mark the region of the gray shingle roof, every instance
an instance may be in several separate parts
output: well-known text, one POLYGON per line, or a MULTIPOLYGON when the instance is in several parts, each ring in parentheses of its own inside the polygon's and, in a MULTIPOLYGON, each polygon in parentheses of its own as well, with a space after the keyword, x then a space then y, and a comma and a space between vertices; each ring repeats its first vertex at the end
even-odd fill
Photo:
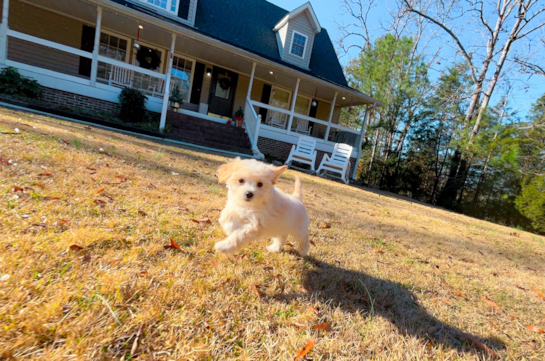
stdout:
MULTIPOLYGON (((211 37, 283 65, 344 87, 348 87, 347 82, 327 30, 323 28, 321 32, 316 35, 310 62, 309 71, 283 61, 280 56, 275 33, 272 29, 289 11, 281 8, 264 0, 199 0, 197 10, 194 30, 211 37)), ((158 13, 123 0, 109 0, 149 14, 168 22, 175 23, 184 27, 190 28, 167 17, 163 17, 158 13)))

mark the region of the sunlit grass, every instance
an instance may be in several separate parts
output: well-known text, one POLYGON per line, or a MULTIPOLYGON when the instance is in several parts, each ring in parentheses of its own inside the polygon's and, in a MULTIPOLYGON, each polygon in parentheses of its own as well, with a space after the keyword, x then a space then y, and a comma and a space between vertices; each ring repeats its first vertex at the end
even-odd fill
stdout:
MULTIPOLYGON (((486 359, 491 355, 471 345, 460 333, 469 333, 483 340, 505 360, 545 359, 545 336, 526 329, 528 325, 545 328, 545 302, 533 290, 545 293, 544 238, 459 215, 379 192, 371 192, 303 174, 304 202, 311 216, 312 245, 309 258, 301 259, 288 245, 283 253, 271 254, 265 250, 266 241, 256 242, 234 256, 215 255, 213 244, 225 237, 217 221, 226 199, 226 189, 215 178, 216 167, 229 160, 220 155, 195 151, 31 114, 4 110, 0 110, 0 132, 11 132, 18 127, 22 134, 0 136, 0 358, 59 360, 73 359, 90 360, 134 359, 143 360, 291 360, 315 334, 318 338, 308 357, 315 360, 411 359, 486 359), (312 330, 313 325, 330 323, 328 331, 312 330), (481 296, 498 304, 500 312, 481 300, 481 296), (167 249, 171 237, 181 249, 167 249), (331 228, 318 228, 325 221, 331 228), (193 221, 209 218, 211 223, 193 221)), ((279 187, 291 193, 295 171, 283 174, 279 187)))

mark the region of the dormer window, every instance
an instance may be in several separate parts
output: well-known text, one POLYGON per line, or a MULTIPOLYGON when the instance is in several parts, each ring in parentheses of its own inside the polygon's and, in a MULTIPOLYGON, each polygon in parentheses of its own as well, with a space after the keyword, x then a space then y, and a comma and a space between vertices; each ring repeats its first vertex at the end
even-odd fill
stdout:
POLYGON ((176 14, 178 13, 178 6, 179 0, 139 0, 158 7, 171 13, 176 14))
POLYGON ((305 54, 307 38, 308 37, 294 30, 293 33, 291 48, 290 53, 294 55, 299 57, 304 58, 305 54))

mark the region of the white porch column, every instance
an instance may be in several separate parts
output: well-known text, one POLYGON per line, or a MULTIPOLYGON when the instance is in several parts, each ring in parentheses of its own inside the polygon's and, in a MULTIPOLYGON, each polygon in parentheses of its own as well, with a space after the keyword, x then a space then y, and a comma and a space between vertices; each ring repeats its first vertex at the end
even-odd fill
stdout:
POLYGON ((95 86, 97 77, 98 65, 98 60, 100 41, 101 30, 102 14, 102 7, 98 6, 97 9, 97 16, 95 34, 92 63, 91 70, 91 75, 90 82, 91 86, 95 86))
POLYGON ((164 130, 166 123, 166 119, 169 100, 170 94, 170 87, 172 70, 174 51, 175 53, 176 34, 173 33, 172 36, 171 47, 170 51, 169 62, 167 71, 166 78, 164 93, 163 103, 160 121, 160 131, 164 130))
POLYGON ((9 4, 9 0, 3 0, 2 21, 0 25, 0 64, 6 64, 7 56, 7 42, 8 38, 7 36, 8 26, 9 4))
POLYGON ((251 93, 253 85, 254 77, 257 64, 254 61, 253 65, 250 79, 248 89, 247 99, 251 99, 251 93))
POLYGON ((298 94, 298 91, 301 79, 298 78, 293 96, 292 106, 291 106, 289 122, 288 123, 287 132, 288 134, 291 130, 292 125, 294 116, 295 107, 298 94))
POLYGON ((328 121, 329 125, 328 124, 325 136, 325 141, 327 141, 328 140, 332 122, 333 114, 334 116, 334 111, 336 103, 337 95, 338 97, 338 92, 335 92, 334 98, 331 105, 330 113, 328 121))
POLYGON ((362 128, 360 132, 360 134, 356 143, 356 145, 358 148, 358 153, 354 169, 353 169, 351 177, 353 179, 355 179, 357 174, 356 175, 357 171, 361 157, 362 151, 362 145, 363 139, 366 133, 367 123, 368 125, 371 110, 371 106, 368 106, 365 113, 364 120, 362 124, 362 128))

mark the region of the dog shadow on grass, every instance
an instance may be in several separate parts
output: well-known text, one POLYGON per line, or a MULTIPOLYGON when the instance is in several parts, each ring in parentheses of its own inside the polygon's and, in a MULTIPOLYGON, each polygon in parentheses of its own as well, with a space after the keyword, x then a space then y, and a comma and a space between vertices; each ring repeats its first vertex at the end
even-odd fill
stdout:
POLYGON ((389 320, 404 336, 417 338, 422 340, 427 344, 442 345, 446 348, 456 349, 461 353, 490 353, 480 349, 469 341, 467 337, 472 337, 494 350, 500 350, 505 348, 505 344, 498 338, 484 338, 466 333, 441 321, 429 313, 418 302, 418 298, 403 286, 395 282, 379 279, 358 271, 348 270, 316 259, 312 257, 305 257, 305 269, 303 275, 303 284, 308 293, 286 295, 277 297, 287 300, 304 297, 309 298, 309 302, 316 299, 323 303, 330 303, 334 307, 339 307, 345 312, 366 314, 382 317, 389 320))

